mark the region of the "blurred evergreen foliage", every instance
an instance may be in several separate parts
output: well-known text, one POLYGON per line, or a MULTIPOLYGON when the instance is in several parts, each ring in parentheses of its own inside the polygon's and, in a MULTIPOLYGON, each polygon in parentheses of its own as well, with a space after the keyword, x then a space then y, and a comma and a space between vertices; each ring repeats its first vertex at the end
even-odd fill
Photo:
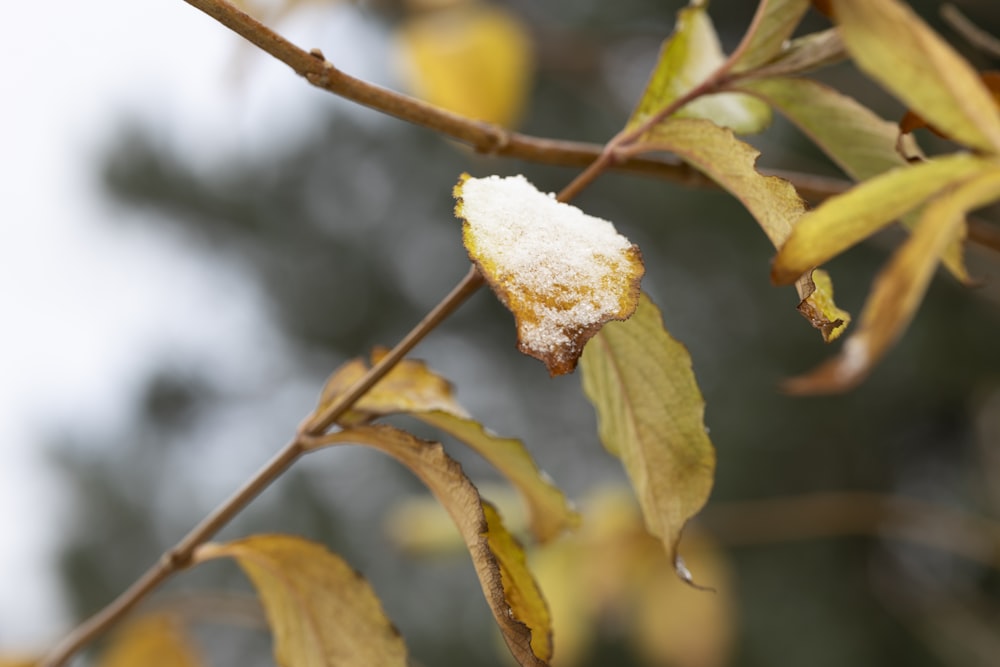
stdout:
MULTIPOLYGON (((805 400, 781 396, 776 383, 831 353, 794 310, 795 292, 768 285, 769 245, 750 217, 726 195, 623 175, 607 175, 576 203, 614 222, 642 248, 647 264, 645 287, 662 307, 668 328, 689 346, 707 402, 707 418, 720 460, 713 503, 838 489, 898 492, 989 514, 974 430, 984 399, 1000 390, 996 262, 991 293, 968 292, 941 274, 913 327, 866 384, 848 396, 805 400)), ((474 155, 424 130, 392 120, 362 123, 354 113, 336 111, 305 140, 266 156, 225 155, 227 168, 209 176, 156 137, 156 119, 139 118, 108 147, 104 176, 111 198, 159 213, 143 219, 176 228, 224 262, 245 269, 248 289, 261 290, 293 353, 286 381, 319 389, 323 377, 342 360, 397 341, 463 274, 467 263, 449 191, 460 173, 523 173, 542 189, 557 190, 573 176, 572 171, 474 155)), ((921 638, 921 604, 995 589, 995 575, 949 556, 879 539, 863 537, 732 549, 740 614, 734 666, 942 665, 942 653, 921 638)), ((119 592, 228 491, 194 491, 185 471, 202 465, 197 437, 247 396, 226 392, 216 379, 172 361, 150 380, 132 427, 101 447, 63 446, 65 467, 78 492, 75 524, 68 530, 64 572, 78 615, 94 610, 119 592)), ((420 663, 432 667, 505 664, 470 567, 463 558, 414 562, 394 550, 380 529, 385 510, 419 485, 400 469, 368 452, 354 451, 304 460, 225 534, 281 530, 323 540, 369 576, 420 663)), ((459 396, 488 427, 523 439, 559 484, 578 497, 598 482, 622 480, 618 467, 596 441, 594 418, 573 377, 550 380, 541 364, 517 355, 511 317, 484 291, 416 352, 457 382, 459 396)), ((681 2, 561 0, 547 3, 510 0, 539 40, 539 73, 524 132, 603 142, 628 116, 610 68, 636 52, 652 59, 681 2)), ((254 398, 261 410, 240 412, 241 428, 215 466, 228 458, 249 472, 279 445, 269 434, 290 433, 311 405, 269 409, 266 395, 254 398), (256 432, 269 437, 248 447, 256 432)), ((840 301, 856 314, 872 277, 900 236, 887 234, 837 260, 832 267, 840 301)), ((828 169, 802 138, 780 123, 759 141, 768 164, 828 169)), ((754 3, 718 0, 712 11, 730 45, 748 23, 754 3)), ((180 576, 171 589, 218 588, 240 580, 235 572, 214 566, 180 576)), ((610 631, 588 665, 630 664, 629 648, 610 631)), ((397 21, 404 10, 392 1, 371 4, 371 21, 397 21)), ((216 648, 241 664, 269 664, 266 652, 216 648)), ((1000 26, 1000 11, 991 4, 966 3, 982 22, 1000 26)), ((843 66, 826 75, 844 84, 867 86, 843 66)), ((475 480, 488 470, 472 457, 459 456, 475 480)), ((105 434, 73 434, 78 444, 105 434)))

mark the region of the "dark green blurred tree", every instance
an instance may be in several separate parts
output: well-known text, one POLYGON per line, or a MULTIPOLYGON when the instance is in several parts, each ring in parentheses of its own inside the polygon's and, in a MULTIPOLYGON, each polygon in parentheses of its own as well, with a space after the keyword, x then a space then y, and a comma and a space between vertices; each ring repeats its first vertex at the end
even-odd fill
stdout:
MULTIPOLYGON (((910 332, 866 385, 846 396, 813 401, 780 396, 776 383, 830 353, 794 311, 794 292, 768 286, 770 247, 750 217, 729 197, 635 177, 606 175, 576 203, 586 211, 615 221, 643 250, 648 269, 644 287, 658 299, 671 332, 690 346, 720 462, 713 503, 822 491, 859 490, 920 495, 928 500, 985 511, 984 479, 974 444, 981 401, 1000 387, 996 282, 980 296, 939 277, 910 332)), ((208 176, 170 145, 156 139, 156 119, 136 119, 108 148, 104 177, 109 195, 124 205, 158 212, 142 219, 174 227, 225 263, 243 267, 249 289, 260 290, 293 352, 285 383, 316 388, 340 361, 396 340, 437 301, 468 267, 450 192, 459 173, 524 173, 542 189, 557 190, 574 175, 568 170, 476 156, 425 130, 389 120, 362 123, 357 112, 333 111, 306 139, 264 156, 213 156, 228 168, 208 176)), ((731 549, 741 613, 733 665, 937 665, 942 652, 911 631, 934 595, 985 594, 996 582, 990 573, 949 556, 870 537, 731 549)), ((67 534, 65 576, 77 614, 89 613, 114 596, 216 502, 188 496, 184 468, 199 466, 199 437, 205 425, 248 399, 202 370, 173 361, 152 375, 132 426, 103 447, 80 446, 97 436, 76 432, 62 447, 66 473, 77 485, 76 521, 67 534)), ((306 460, 242 516, 229 532, 286 531, 324 540, 370 578, 422 665, 503 664, 471 567, 462 558, 414 563, 396 551, 377 527, 388 507, 419 487, 406 474, 366 451, 306 460)), ((551 381, 541 365, 517 354, 509 315, 485 292, 466 305, 416 353, 458 383, 458 395, 488 427, 523 439, 558 483, 574 495, 622 474, 596 441, 593 415, 572 377, 551 381)), ((649 68, 681 2, 512 2, 511 7, 529 22, 539 46, 538 76, 523 131, 545 136, 603 142, 623 124, 629 110, 616 78, 623 68, 649 68)), ((227 455, 252 470, 279 441, 243 445, 248 433, 290 432, 310 407, 268 409, 267 394, 282 387, 255 387, 260 413, 244 413, 227 455)), ((856 312, 878 265, 898 238, 889 233, 838 260, 832 265, 841 302, 856 312)), ((779 121, 760 141, 768 165, 834 172, 803 139, 779 121)), ((722 34, 734 42, 750 20, 754 3, 719 1, 712 6, 722 34)), ((172 589, 227 586, 240 579, 235 571, 207 568, 178 578, 172 589)), ((629 648, 610 631, 589 665, 630 664, 629 648)), ((389 2, 372 4, 371 21, 396 21, 406 10, 389 2)), ((826 74, 839 84, 870 91, 846 66, 826 74)), ((984 24, 1000 25, 996 7, 968 4, 984 24)), ((271 659, 263 653, 240 648, 240 664, 271 659)), ((475 479, 487 470, 472 457, 459 457, 475 479)))

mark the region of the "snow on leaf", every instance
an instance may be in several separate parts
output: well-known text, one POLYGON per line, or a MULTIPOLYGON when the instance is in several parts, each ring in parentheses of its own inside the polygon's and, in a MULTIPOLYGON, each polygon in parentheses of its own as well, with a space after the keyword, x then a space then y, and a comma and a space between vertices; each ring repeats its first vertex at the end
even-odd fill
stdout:
POLYGON ((965 145, 990 153, 1000 153, 1000 114, 992 96, 973 68, 907 6, 895 0, 832 0, 833 13, 847 48, 858 66, 928 122, 965 145))
POLYGON ((495 510, 481 499, 475 487, 462 470, 460 465, 446 454, 441 444, 425 441, 391 426, 379 425, 352 427, 324 437, 316 447, 344 443, 363 444, 380 450, 397 459, 421 479, 449 514, 459 530, 469 551, 487 602, 512 654, 522 666, 543 667, 552 656, 551 622, 547 606, 525 561, 522 548, 507 531, 495 510))
POLYGON ((463 219, 463 240, 468 253, 497 296, 516 317, 519 350, 544 362, 553 376, 573 371, 584 345, 607 321, 628 319, 636 307, 639 285, 644 270, 639 249, 616 231, 612 223, 589 215, 538 190, 522 176, 475 178, 463 175, 454 191, 457 200, 456 215, 463 219))
POLYGON ((870 370, 900 336, 912 319, 944 251, 953 240, 967 212, 1000 198, 1000 164, 982 170, 928 202, 912 234, 878 276, 861 314, 859 328, 844 344, 840 354, 806 375, 789 380, 784 387, 792 393, 803 394, 839 392, 852 388, 864 379, 870 370))
POLYGON ((164 613, 159 613, 140 616, 126 623, 112 635, 109 643, 96 662, 97 667, 132 667, 139 665, 146 667, 199 667, 205 663, 195 649, 180 620, 173 615, 164 613))
POLYGON ((787 284, 797 279, 803 272, 823 263, 917 207, 939 192, 989 167, 990 162, 969 154, 955 154, 892 170, 863 182, 843 194, 830 198, 817 208, 802 217, 787 240, 781 247, 772 264, 772 280, 777 284, 787 284))
MULTIPOLYGON (((448 433, 474 450, 487 460, 518 489, 528 507, 532 532, 539 541, 547 541, 576 526, 578 517, 563 493, 537 466, 528 450, 520 440, 500 437, 469 417, 454 397, 451 384, 420 361, 404 359, 368 392, 339 423, 345 425, 367 422, 373 418, 393 414, 406 414, 448 433)), ((368 365, 360 358, 344 364, 332 374, 323 391, 318 412, 339 398, 359 378, 368 370, 368 365)), ((378 349, 372 353, 372 363, 378 363, 385 351, 378 349)))
MULTIPOLYGON (((805 206, 792 185, 783 179, 760 174, 754 166, 760 151, 736 138, 732 132, 704 120, 692 119, 673 119, 659 126, 655 140, 641 143, 629 148, 625 153, 631 155, 657 151, 672 152, 711 178, 740 201, 755 219, 776 248, 782 245, 805 210, 805 206)), ((807 274, 811 267, 805 267, 794 282, 800 299, 799 309, 828 342, 841 334, 849 322, 851 316, 833 305, 832 291, 826 290, 821 281, 818 285, 807 274)))
MULTIPOLYGON (((378 599, 368 583, 342 559, 319 544, 289 535, 261 534, 222 544, 210 543, 200 546, 195 553, 196 562, 228 557, 235 559, 251 580, 259 595, 273 633, 276 662, 283 667, 404 667, 408 664, 405 645, 397 630, 386 617, 378 599)), ((133 661, 130 665, 147 664, 133 661)))
MULTIPOLYGON (((682 96, 714 75, 726 62, 717 33, 704 5, 685 7, 679 11, 675 31, 663 44, 658 61, 644 92, 626 127, 636 127, 664 110, 682 96)), ((673 116, 704 118, 742 134, 760 132, 770 124, 771 114, 767 106, 743 94, 723 93, 702 96, 689 103, 676 112, 673 116)), ((652 137, 656 132, 655 125, 647 134, 652 137)))
POLYGON ((605 447, 621 460, 638 499, 648 530, 662 541, 679 575, 684 577, 677 551, 682 529, 687 521, 702 508, 712 487, 715 464, 715 452, 703 422, 704 402, 691 367, 688 351, 665 330, 659 309, 643 294, 635 315, 628 322, 608 324, 588 345, 582 359, 583 389, 597 411, 599 436, 605 447))

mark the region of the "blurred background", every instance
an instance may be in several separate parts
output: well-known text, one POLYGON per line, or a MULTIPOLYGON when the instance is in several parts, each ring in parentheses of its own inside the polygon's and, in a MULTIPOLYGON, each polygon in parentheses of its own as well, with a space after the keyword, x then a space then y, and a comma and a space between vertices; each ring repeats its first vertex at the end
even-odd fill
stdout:
MULTIPOLYGON (((542 190, 560 190, 575 171, 477 155, 438 136, 320 92, 183 2, 101 2, 12 5, 0 63, 8 90, 1 126, 4 216, 0 242, 0 577, 0 654, 37 652, 115 596, 267 459, 311 409, 326 376, 343 361, 397 340, 459 280, 468 266, 450 191, 459 174, 523 173, 542 190)), ((641 536, 620 467, 596 440, 594 416, 573 375, 551 380, 540 363, 517 354, 511 316, 486 292, 479 293, 414 353, 455 383, 459 400, 487 427, 525 442, 540 464, 586 512, 582 534, 535 555, 557 612, 556 654, 560 665, 996 665, 1000 649, 996 518, 1000 511, 1000 256, 972 247, 969 266, 984 286, 970 291, 940 273, 908 334, 861 388, 845 396, 802 400, 778 393, 779 380, 808 369, 833 352, 795 311, 795 293, 767 282, 772 249, 752 219, 728 196, 639 177, 606 174, 575 203, 613 222, 644 251, 647 289, 657 302, 672 333, 689 347, 707 405, 706 420, 718 451, 718 474, 710 504, 684 544, 695 578, 717 591, 704 594, 673 585, 668 566, 641 536)), ((438 99, 463 111, 546 137, 603 142, 623 126, 683 2, 621 0, 340 2, 261 0, 243 5, 304 48, 318 47, 340 69, 375 83, 438 99), (519 74, 455 100, 449 73, 470 62, 463 40, 489 44, 487 63, 519 74)), ((509 665, 466 555, 437 544, 419 546, 422 489, 410 474, 375 452, 347 449, 320 453, 298 464, 219 536, 224 540, 255 532, 288 532, 323 541, 369 578, 419 665, 509 665)), ((176 578, 146 608, 176 608, 199 617, 193 633, 212 664, 271 665, 268 637, 235 566, 214 563, 176 578)), ((831 263, 839 304, 857 314, 874 275, 903 236, 890 230, 831 263)), ((835 168, 789 125, 780 120, 755 139, 768 166, 837 176, 835 168)), ((846 64, 817 74, 893 120, 904 110, 846 64)), ((711 10, 726 49, 735 46, 757 3, 717 0, 711 10)), ((912 3, 981 70, 999 63, 940 21, 938 2, 912 3)), ((1000 7, 988 0, 954 3, 981 28, 1000 35, 1000 7)), ((446 443, 475 481, 496 482, 487 464, 446 443)), ((811 12, 803 30, 823 29, 826 20, 811 12)))

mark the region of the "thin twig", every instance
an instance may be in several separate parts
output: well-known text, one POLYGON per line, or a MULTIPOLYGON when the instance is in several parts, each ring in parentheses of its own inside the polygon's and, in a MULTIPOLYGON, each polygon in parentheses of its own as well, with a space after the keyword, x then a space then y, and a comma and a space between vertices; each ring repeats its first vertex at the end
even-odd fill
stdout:
POLYGON ((995 58, 1000 58, 1000 39, 983 30, 977 26, 969 19, 954 5, 946 2, 940 9, 940 14, 943 19, 972 46, 995 58))
POLYGON ((305 424, 294 439, 289 443, 235 493, 220 505, 159 559, 151 568, 107 606, 78 626, 58 644, 39 663, 39 667, 57 667, 64 664, 70 657, 110 627, 167 579, 190 565, 195 549, 214 535, 295 462, 305 452, 305 444, 309 438, 320 436, 419 342, 480 287, 484 281, 476 268, 472 267, 460 283, 377 364, 355 383, 347 393, 305 424))
MULTIPOLYGON (((587 169, 590 173, 581 175, 562 192, 561 201, 568 201, 599 173, 606 169, 644 175, 671 181, 686 187, 719 189, 718 184, 697 170, 674 158, 631 157, 623 159, 603 145, 536 137, 507 130, 497 125, 467 118, 408 96, 379 87, 346 74, 327 61, 318 50, 305 51, 225 0, 184 0, 285 64, 314 85, 351 101, 429 129, 469 145, 478 152, 552 165, 587 169)), ((847 180, 776 169, 761 169, 761 174, 778 176, 790 182, 805 200, 815 203, 851 188, 852 183, 847 180)), ((1000 251, 996 228, 986 224, 970 221, 969 241, 1000 251)))

